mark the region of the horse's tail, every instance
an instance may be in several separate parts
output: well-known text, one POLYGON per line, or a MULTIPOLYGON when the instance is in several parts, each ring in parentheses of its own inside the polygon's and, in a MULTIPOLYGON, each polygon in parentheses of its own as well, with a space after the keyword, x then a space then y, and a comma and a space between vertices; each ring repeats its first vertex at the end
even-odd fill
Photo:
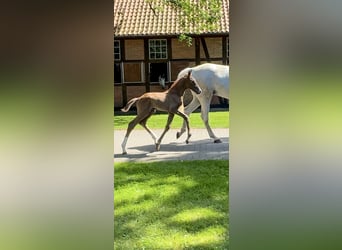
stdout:
POLYGON ((121 111, 126 112, 130 109, 130 107, 140 98, 138 97, 136 98, 134 98, 129 101, 124 108, 121 109, 121 111))

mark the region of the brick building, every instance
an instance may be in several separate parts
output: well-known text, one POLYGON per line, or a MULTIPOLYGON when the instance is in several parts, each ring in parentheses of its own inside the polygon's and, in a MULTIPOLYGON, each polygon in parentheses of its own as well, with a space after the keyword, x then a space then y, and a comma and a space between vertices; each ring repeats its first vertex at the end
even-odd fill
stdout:
MULTIPOLYGON (((194 66, 206 62, 210 62, 220 64, 229 64, 229 55, 228 51, 229 43, 229 0, 222 0, 221 18, 217 30, 212 32, 204 32, 198 35, 192 34, 193 42, 190 47, 184 42, 177 40, 181 30, 177 22, 177 15, 180 15, 174 9, 168 6, 164 6, 163 9, 156 12, 153 11, 146 0, 114 0, 114 106, 117 108, 124 106, 129 99, 149 91, 163 91, 160 83, 164 78, 166 86, 171 84, 176 78, 180 70, 189 66, 194 66)), ((214 97, 213 102, 219 102, 214 97)))

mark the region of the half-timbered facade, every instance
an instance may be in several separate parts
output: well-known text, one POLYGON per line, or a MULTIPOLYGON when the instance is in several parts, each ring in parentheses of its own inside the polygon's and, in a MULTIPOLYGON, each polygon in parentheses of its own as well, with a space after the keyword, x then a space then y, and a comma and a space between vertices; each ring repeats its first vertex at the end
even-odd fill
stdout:
MULTIPOLYGON (((177 22, 177 12, 169 6, 165 6, 163 10, 154 12, 146 0, 114 0, 114 106, 117 108, 124 106, 129 99, 137 96, 149 91, 162 91, 165 83, 165 88, 175 80, 180 70, 189 66, 194 66, 206 62, 210 62, 220 64, 229 64, 229 29, 228 20, 229 0, 222 0, 222 7, 221 20, 218 29, 214 32, 203 33, 196 35, 191 35, 193 38, 192 46, 188 46, 185 42, 180 42, 178 37, 181 32, 180 28, 177 22)), ((219 102, 215 98, 213 102, 219 102)))

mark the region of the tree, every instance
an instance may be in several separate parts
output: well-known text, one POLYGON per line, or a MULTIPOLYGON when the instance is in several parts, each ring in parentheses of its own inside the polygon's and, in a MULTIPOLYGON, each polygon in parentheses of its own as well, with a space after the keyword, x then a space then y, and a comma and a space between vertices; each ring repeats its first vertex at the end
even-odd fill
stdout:
POLYGON ((186 41, 188 45, 191 45, 192 39, 188 34, 198 34, 203 32, 207 32, 214 31, 218 28, 218 23, 221 17, 221 12, 222 0, 147 0, 153 12, 157 15, 157 12, 163 10, 162 4, 169 5, 180 13, 178 22, 182 29, 182 33, 178 36, 181 41, 186 41))

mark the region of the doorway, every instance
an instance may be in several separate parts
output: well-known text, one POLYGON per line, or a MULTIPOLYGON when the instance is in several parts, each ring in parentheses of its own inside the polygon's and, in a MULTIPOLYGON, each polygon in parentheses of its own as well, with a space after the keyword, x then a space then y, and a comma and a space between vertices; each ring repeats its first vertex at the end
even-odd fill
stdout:
POLYGON ((165 80, 165 82, 169 82, 169 76, 168 63, 166 62, 162 62, 160 63, 150 63, 149 70, 150 82, 153 83, 158 83, 160 80, 160 78, 164 78, 165 80))

